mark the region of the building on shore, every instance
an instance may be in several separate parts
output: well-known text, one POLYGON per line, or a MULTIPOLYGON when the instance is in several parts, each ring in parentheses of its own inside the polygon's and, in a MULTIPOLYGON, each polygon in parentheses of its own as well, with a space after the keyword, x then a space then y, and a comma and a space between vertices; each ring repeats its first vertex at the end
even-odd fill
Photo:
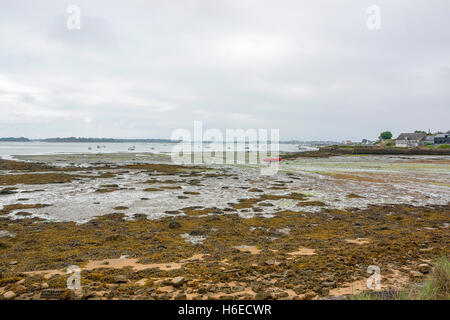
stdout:
POLYGON ((350 140, 345 140, 341 142, 341 145, 345 145, 350 146, 355 144, 350 140))
POLYGON ((434 140, 435 136, 433 135, 429 135, 425 136, 421 141, 420 144, 421 146, 430 145, 434 145, 434 140))
POLYGON ((438 134, 435 136, 434 137, 434 144, 450 144, 450 131, 447 131, 447 133, 438 134))
POLYGON ((402 133, 397 137, 396 142, 396 147, 417 147, 422 144, 422 140, 426 137, 426 133, 402 133))

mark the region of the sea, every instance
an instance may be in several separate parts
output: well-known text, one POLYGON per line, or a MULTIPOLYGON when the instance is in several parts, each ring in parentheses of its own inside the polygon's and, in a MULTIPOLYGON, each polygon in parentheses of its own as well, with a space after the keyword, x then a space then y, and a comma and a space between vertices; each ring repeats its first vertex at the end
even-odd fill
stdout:
MULTIPOLYGON (((143 153, 147 152, 154 153, 170 153, 177 144, 177 143, 111 143, 84 143, 78 142, 74 143, 66 142, 62 143, 58 142, 43 142, 34 141, 30 142, 0 142, 0 157, 3 159, 12 159, 17 155, 37 155, 60 154, 97 153, 118 153, 122 152, 139 153, 143 153)), ((279 143, 279 152, 294 152, 314 150, 317 148, 306 146, 300 146, 296 144, 279 143)), ((258 145, 254 143, 249 143, 237 142, 235 145, 235 151, 258 151, 258 145)), ((218 144, 210 143, 203 143, 203 151, 207 152, 211 150, 217 150, 218 144)), ((191 143, 181 142, 187 146, 191 143)), ((224 152, 228 148, 224 146, 223 148, 224 152)))

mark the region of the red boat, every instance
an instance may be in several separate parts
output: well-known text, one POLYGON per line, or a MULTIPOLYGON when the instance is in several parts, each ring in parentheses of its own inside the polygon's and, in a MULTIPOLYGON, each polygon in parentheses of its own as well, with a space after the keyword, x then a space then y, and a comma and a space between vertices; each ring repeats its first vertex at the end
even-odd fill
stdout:
POLYGON ((267 159, 263 159, 263 161, 270 162, 278 162, 282 161, 282 158, 265 158, 267 159))

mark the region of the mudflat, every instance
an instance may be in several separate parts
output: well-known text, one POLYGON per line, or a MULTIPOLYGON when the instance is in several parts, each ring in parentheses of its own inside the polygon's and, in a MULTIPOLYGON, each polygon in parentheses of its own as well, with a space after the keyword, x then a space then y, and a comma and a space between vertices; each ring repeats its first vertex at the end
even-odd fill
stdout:
POLYGON ((380 267, 382 290, 400 288, 425 276, 432 260, 448 253, 450 216, 450 156, 353 155, 324 158, 293 157, 281 163, 277 175, 261 176, 258 168, 250 165, 183 166, 170 164, 170 157, 138 154, 22 156, 19 161, 0 160, 0 293, 13 292, 17 299, 45 299, 50 289, 56 298, 113 299, 313 299, 339 297, 367 290, 368 266, 380 267), (76 266, 80 269, 81 290, 67 290, 68 266, 76 266))

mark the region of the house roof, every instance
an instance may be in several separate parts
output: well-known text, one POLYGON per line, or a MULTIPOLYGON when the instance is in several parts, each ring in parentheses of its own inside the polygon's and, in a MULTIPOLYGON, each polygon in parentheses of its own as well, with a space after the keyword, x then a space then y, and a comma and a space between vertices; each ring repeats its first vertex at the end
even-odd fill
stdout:
POLYGON ((450 134, 448 133, 444 133, 442 134, 438 134, 434 137, 441 138, 445 138, 450 134))
POLYGON ((421 133, 401 133, 396 140, 414 140, 419 141, 423 139, 426 135, 427 134, 421 133))

